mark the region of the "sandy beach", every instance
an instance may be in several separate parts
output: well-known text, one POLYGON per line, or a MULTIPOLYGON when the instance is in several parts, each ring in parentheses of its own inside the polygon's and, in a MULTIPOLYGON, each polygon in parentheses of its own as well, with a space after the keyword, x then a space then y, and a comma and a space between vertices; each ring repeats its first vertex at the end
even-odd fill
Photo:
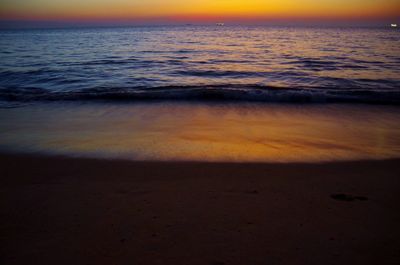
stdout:
POLYGON ((400 24, 400 0, 341 1, 289 0, 270 1, 152 0, 102 0, 80 1, 36 0, 17 1, 5 0, 0 5, 0 265, 400 265, 400 30, 392 25, 400 24))
POLYGON ((400 210, 400 160, 294 164, 167 162, 139 162, 10 154, 1 154, 0 159, 1 182, 0 189, 0 260, 3 265, 20 264, 69 264, 208 264, 213 265, 254 264, 400 264, 400 210))

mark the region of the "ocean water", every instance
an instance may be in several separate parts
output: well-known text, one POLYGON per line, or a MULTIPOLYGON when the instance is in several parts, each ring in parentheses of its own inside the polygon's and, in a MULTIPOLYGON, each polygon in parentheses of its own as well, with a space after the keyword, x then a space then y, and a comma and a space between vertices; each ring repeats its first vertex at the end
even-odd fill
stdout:
POLYGON ((69 100, 137 100, 152 99, 237 100, 271 102, 352 102, 387 104, 400 104, 400 31, 396 29, 378 28, 315 28, 216 26, 170 26, 163 27, 99 28, 24 30, 0 30, 0 100, 7 101, 69 100))
POLYGON ((384 28, 313 28, 217 26, 102 28, 11 30, 0 31, 0 152, 42 153, 89 157, 118 158, 137 160, 176 160, 254 162, 315 162, 347 160, 400 158, 400 30, 384 28))

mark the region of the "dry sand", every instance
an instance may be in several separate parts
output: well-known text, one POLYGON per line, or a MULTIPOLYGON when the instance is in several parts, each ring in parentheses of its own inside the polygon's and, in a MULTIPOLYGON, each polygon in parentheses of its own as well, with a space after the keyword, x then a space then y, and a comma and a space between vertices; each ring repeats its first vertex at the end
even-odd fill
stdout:
POLYGON ((400 160, 351 162, 316 164, 254 164, 108 161, 104 160, 2 154, 0 158, 0 229, 0 263, 4 265, 19 264, 29 265, 120 264, 228 265, 319 264, 400 264, 400 160))

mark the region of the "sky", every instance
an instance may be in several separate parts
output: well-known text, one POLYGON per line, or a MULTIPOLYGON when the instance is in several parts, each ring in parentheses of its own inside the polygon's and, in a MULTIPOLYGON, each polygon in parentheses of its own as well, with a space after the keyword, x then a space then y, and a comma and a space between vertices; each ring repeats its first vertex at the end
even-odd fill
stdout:
POLYGON ((0 21, 56 21, 105 22, 130 21, 138 23, 164 22, 175 23, 228 21, 237 22, 284 21, 388 21, 397 21, 400 17, 400 0, 0 0, 0 21))

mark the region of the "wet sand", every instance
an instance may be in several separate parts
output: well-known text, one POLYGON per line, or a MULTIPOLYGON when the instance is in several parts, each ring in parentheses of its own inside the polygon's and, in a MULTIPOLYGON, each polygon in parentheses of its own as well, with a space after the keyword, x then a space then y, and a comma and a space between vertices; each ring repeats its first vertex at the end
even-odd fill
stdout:
POLYGON ((20 264, 60 265, 65 264, 175 264, 243 265, 269 264, 400 264, 400 160, 344 162, 313 164, 211 163, 185 162, 140 162, 4 154, 0 156, 0 260, 3 265, 20 264))
POLYGON ((348 104, 277 104, 181 102, 145 102, 130 104, 100 103, 51 103, 33 104, 18 108, 0 109, 0 151, 10 150, 14 152, 43 152, 55 154, 89 157, 138 160, 143 161, 199 161, 220 162, 224 161, 247 162, 307 162, 346 161, 400 158, 400 112, 397 106, 383 106, 348 104))

